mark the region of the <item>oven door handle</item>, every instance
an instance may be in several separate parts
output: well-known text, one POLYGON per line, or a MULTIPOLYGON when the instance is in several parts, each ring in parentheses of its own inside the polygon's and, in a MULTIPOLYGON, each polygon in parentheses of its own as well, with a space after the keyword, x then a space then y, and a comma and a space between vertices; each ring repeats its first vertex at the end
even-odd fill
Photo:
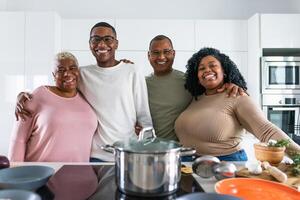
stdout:
POLYGON ((279 111, 295 111, 297 113, 299 110, 299 108, 281 108, 273 107, 269 109, 272 109, 270 110, 279 111))

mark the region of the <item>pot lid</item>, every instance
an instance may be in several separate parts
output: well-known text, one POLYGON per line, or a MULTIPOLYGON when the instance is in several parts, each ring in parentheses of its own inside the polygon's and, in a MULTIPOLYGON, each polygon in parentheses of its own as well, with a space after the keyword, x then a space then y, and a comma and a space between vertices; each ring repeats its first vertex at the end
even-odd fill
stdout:
POLYGON ((120 150, 138 153, 162 153, 177 149, 181 147, 181 145, 175 141, 162 139, 156 137, 154 129, 151 127, 147 127, 149 128, 144 128, 140 133, 138 138, 131 138, 127 140, 123 141, 118 141, 113 144, 114 147, 120 150))

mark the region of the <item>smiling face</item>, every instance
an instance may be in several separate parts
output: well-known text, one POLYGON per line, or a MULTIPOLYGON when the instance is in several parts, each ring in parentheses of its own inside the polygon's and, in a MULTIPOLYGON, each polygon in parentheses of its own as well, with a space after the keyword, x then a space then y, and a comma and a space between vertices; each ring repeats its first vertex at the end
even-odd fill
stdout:
POLYGON ((55 79, 56 86, 61 92, 65 92, 69 93, 71 92, 75 92, 78 84, 79 78, 79 71, 77 63, 72 59, 70 58, 65 58, 56 61, 56 67, 54 72, 53 75, 55 79))
POLYGON ((115 65, 116 65, 117 61, 115 59, 115 52, 118 47, 118 39, 117 41, 116 36, 113 32, 111 28, 107 27, 95 27, 91 32, 89 43, 91 52, 95 57, 97 61, 97 64, 101 67, 111 67, 115 65))
POLYGON ((155 40, 151 43, 150 48, 148 54, 148 59, 154 70, 154 74, 158 76, 166 75, 172 71, 172 67, 174 60, 175 55, 175 51, 173 49, 172 45, 168 39, 164 39, 160 40, 155 40))
POLYGON ((206 94, 214 94, 216 93, 216 89, 220 88, 223 85, 224 81, 224 74, 223 69, 219 60, 212 56, 207 56, 203 58, 202 58, 198 66, 198 76, 199 82, 205 89, 206 87, 206 94))

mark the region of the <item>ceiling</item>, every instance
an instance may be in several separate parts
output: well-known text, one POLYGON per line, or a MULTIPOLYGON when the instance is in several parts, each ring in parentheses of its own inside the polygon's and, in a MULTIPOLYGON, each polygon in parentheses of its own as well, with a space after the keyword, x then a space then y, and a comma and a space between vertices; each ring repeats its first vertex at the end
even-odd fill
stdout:
POLYGON ((256 13, 300 13, 300 0, 149 0, 68 0, 0 0, 0 11, 54 11, 64 18, 129 18, 138 19, 142 18, 153 19, 236 19, 247 19, 256 13))

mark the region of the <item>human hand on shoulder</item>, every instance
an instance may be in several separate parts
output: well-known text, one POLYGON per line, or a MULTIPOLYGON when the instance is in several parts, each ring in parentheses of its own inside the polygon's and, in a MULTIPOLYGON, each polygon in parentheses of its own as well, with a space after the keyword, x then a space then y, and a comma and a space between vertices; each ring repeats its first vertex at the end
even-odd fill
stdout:
POLYGON ((25 121, 27 117, 32 117, 31 113, 26 109, 25 104, 26 101, 30 101, 32 99, 32 95, 30 93, 26 92, 22 92, 17 95, 17 100, 15 110, 15 115, 17 122, 20 118, 23 121, 25 121))
POLYGON ((225 83, 221 88, 217 89, 217 92, 220 93, 226 91, 228 97, 235 97, 239 95, 242 96, 249 96, 246 91, 242 88, 233 83, 225 83))

